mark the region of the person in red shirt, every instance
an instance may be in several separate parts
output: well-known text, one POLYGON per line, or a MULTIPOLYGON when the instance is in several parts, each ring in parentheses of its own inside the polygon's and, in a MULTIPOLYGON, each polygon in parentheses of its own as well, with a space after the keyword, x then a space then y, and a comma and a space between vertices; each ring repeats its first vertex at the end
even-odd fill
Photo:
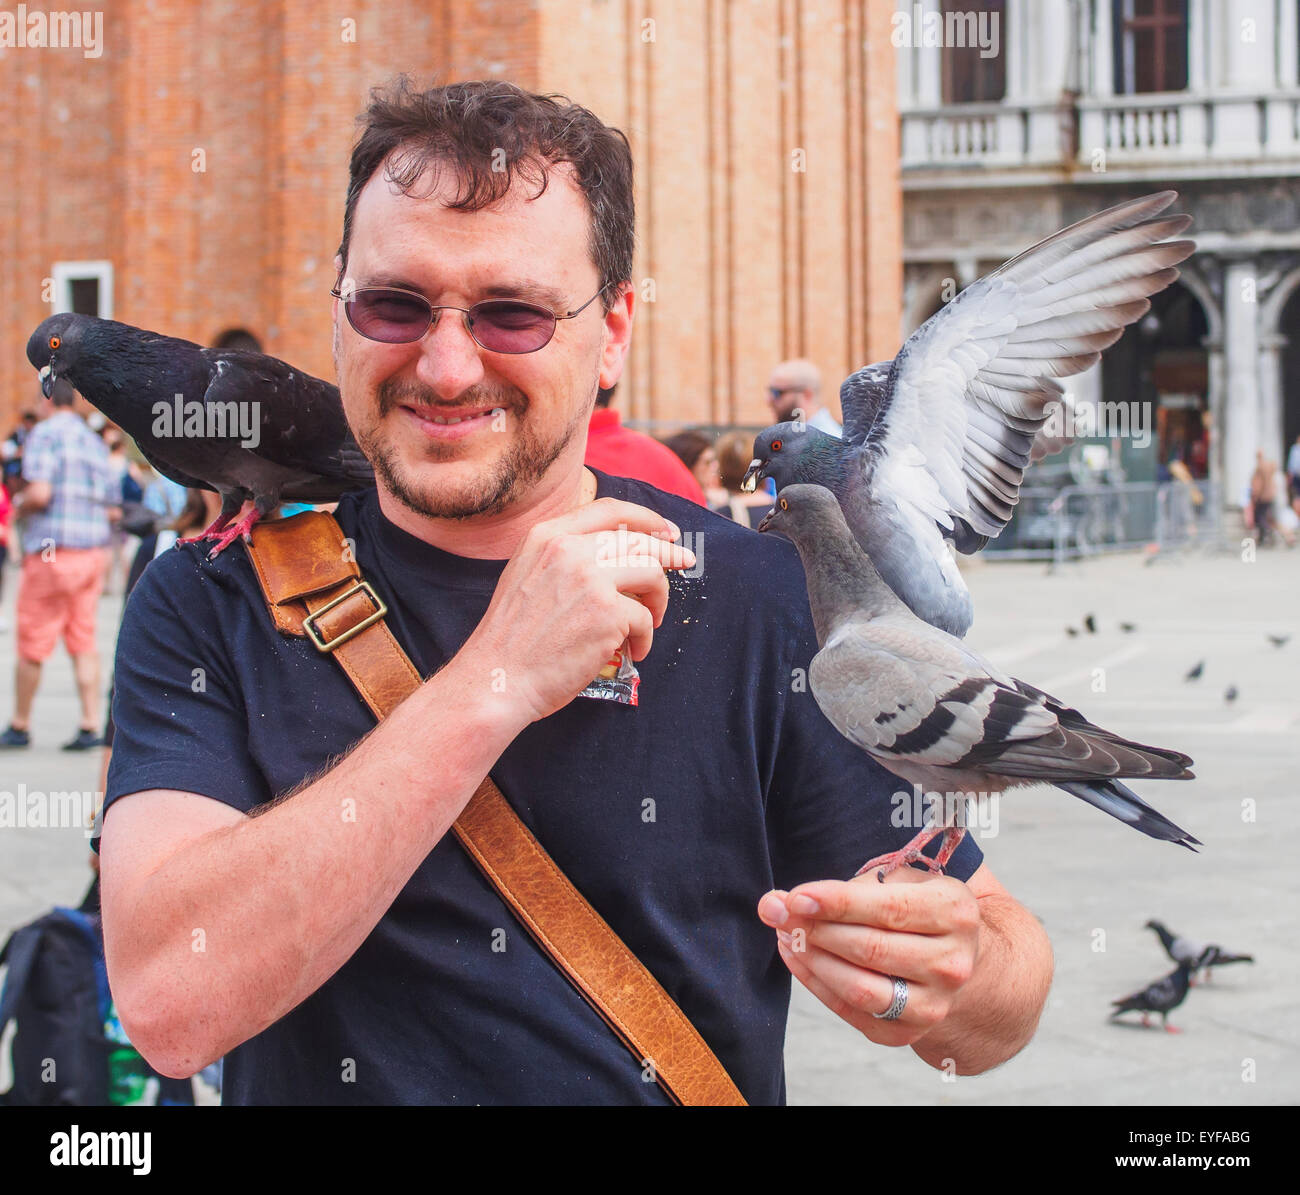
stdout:
POLYGON ((703 491, 694 476, 676 454, 650 436, 622 427, 619 413, 609 405, 614 392, 612 388, 599 390, 589 425, 585 464, 608 474, 642 480, 662 490, 707 506, 703 491))

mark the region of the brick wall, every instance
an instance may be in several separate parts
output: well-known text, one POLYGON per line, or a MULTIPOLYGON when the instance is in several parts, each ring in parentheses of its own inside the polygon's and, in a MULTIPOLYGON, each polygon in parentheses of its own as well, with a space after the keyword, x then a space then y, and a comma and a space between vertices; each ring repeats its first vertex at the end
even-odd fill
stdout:
POLYGON ((686 421, 764 421, 766 372, 780 356, 809 355, 823 366, 832 403, 839 378, 859 363, 893 353, 901 293, 899 185, 892 53, 886 0, 350 0, 338 4, 311 0, 112 0, 104 5, 104 53, 88 60, 79 49, 0 49, 0 231, 5 257, 0 279, 0 432, 38 393, 22 349, 32 328, 50 311, 43 288, 55 261, 108 259, 115 268, 114 318, 206 343, 237 327, 302 368, 330 378, 328 286, 340 233, 350 145, 368 88, 403 70, 438 81, 499 76, 542 91, 562 91, 627 132, 637 161, 638 286, 652 279, 655 302, 642 304, 621 402, 629 416, 686 421))

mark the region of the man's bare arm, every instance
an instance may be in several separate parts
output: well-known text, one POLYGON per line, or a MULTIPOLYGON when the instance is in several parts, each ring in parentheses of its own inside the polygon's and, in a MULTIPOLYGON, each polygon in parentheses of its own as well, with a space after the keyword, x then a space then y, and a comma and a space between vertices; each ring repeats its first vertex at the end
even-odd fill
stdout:
POLYGON ((485 617, 460 653, 400 706, 330 771, 266 812, 251 818, 208 798, 157 789, 125 796, 109 808, 101 841, 102 905, 110 980, 127 1033, 144 1056, 164 1074, 185 1077, 272 1024, 317 989, 356 951, 422 861, 451 825, 494 762, 523 727, 568 703, 626 638, 634 660, 645 656, 668 603, 664 568, 691 567, 693 554, 656 536, 675 534, 658 515, 632 504, 603 500, 532 529, 504 572, 485 617), (601 557, 601 533, 620 524, 629 528, 630 557, 613 567, 601 557))
POLYGON ((942 1068, 948 1058, 959 1074, 977 1074, 1014 1057, 1035 1033, 1053 976, 1053 957, 1050 942, 1040 923, 996 879, 984 863, 966 883, 977 901, 980 917, 978 954, 969 979, 960 989, 946 1018, 912 1046, 915 1053, 933 1067, 942 1068))
POLYGON ((134 794, 109 807, 101 841, 102 906, 110 982, 127 1033, 140 1052, 163 1074, 186 1077, 286 1014, 327 980, 355 951, 460 812, 483 777, 520 728, 505 721, 503 703, 483 700, 489 685, 454 662, 412 695, 328 774, 260 816, 250 818, 213 799, 162 789, 134 794))

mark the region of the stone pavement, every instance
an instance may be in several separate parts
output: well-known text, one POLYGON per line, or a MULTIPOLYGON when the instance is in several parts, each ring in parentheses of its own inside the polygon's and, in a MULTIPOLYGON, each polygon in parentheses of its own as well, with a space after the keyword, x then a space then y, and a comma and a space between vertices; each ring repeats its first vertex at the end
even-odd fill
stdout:
MULTIPOLYGON (((981 836, 990 867, 1013 894, 1044 922, 1056 952, 1056 976, 1038 1034, 1022 1054, 988 1075, 947 1080, 910 1052, 873 1046, 796 984, 786 1053, 791 1104, 1282 1104, 1300 1101, 1300 1027, 1293 1012, 1300 971, 1296 872, 1286 855, 1300 840, 1300 553, 1277 550, 1244 564, 1236 553, 1162 558, 1148 568, 1137 555, 1109 556, 1048 573, 1042 564, 981 563, 967 573, 978 611, 970 642, 1005 669, 1077 706, 1102 725, 1140 740, 1185 750, 1196 758, 1196 781, 1134 785, 1146 798, 1206 844, 1198 855, 1144 837, 1054 788, 1016 790, 999 805, 996 829, 981 836), (1223 969, 1208 988, 1197 987, 1173 1017, 1180 1035, 1106 1022, 1109 1002, 1168 972, 1170 966, 1144 921, 1162 919, 1176 931, 1258 956, 1256 965, 1223 969), (1184 683, 1184 673, 1201 658, 1208 661, 1200 682, 1184 683), (1277 650, 1265 633, 1292 633, 1294 641, 1277 650), (1088 612, 1098 620, 1095 636, 1081 629, 1088 612), (1241 694, 1231 705, 1222 696, 1230 684, 1241 694), (1254 801, 1254 821, 1242 817, 1246 799, 1254 801), (1123 634, 1119 621, 1137 623, 1136 632, 1123 634)), ((90 879, 85 834, 75 828, 0 830, 0 936, 58 903, 76 904, 90 879)), ((32 749, 0 755, 0 790, 91 791, 99 787, 99 753, 67 754, 57 749, 75 730, 77 712, 69 661, 58 654, 48 664, 35 712, 32 749)), ((12 711, 13 629, 0 636, 0 722, 12 711)), ((99 639, 109 660, 121 599, 103 599, 99 639)), ((11 623, 17 576, 10 569, 0 609, 11 623)))

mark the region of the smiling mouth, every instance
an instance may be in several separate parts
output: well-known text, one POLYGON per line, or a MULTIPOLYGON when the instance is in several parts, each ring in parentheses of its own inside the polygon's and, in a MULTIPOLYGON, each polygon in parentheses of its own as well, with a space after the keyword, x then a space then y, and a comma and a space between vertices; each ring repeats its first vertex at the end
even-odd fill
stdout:
POLYGON ((454 415, 439 415, 435 414, 427 408, 406 405, 405 408, 420 419, 440 425, 454 425, 491 415, 502 408, 494 407, 477 410, 454 415))

